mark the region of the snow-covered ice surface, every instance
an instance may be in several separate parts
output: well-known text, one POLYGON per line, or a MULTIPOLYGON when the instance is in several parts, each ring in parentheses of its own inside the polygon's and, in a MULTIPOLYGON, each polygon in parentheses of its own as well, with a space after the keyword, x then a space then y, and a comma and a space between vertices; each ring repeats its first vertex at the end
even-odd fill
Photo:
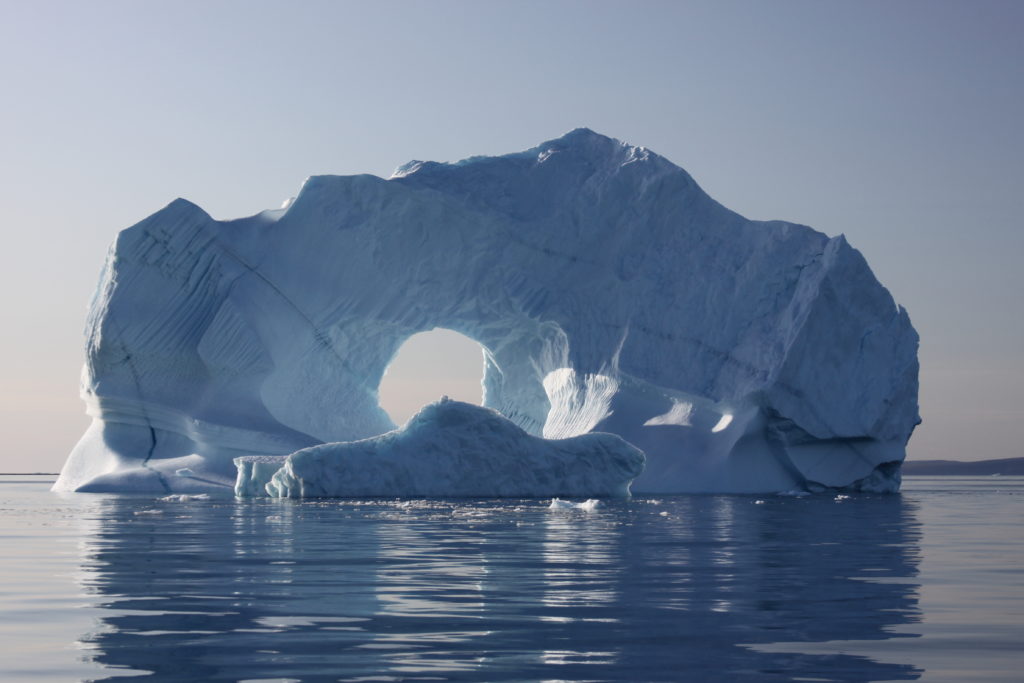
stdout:
POLYGON ((440 326, 458 331, 483 345, 484 402, 536 437, 565 438, 594 431, 615 433, 646 453, 646 469, 633 484, 634 492, 773 492, 831 487, 895 491, 906 443, 917 422, 917 337, 908 317, 842 235, 831 238, 802 225, 748 220, 711 200, 685 171, 650 151, 580 129, 524 152, 452 163, 410 162, 387 180, 368 175, 310 177, 287 206, 234 221, 218 221, 181 198, 117 236, 88 314, 82 393, 93 422, 67 461, 55 490, 191 493, 232 490, 238 456, 281 456, 321 444, 366 439, 395 429, 377 402, 379 380, 400 346, 412 334, 440 326))
POLYGON ((265 457, 237 458, 238 475, 235 492, 240 496, 303 497, 440 496, 473 497, 516 497, 566 495, 628 496, 630 482, 643 471, 644 454, 616 435, 592 433, 556 441, 532 436, 492 409, 445 399, 423 408, 404 427, 378 437, 352 442, 332 443, 301 450, 276 463, 265 457))

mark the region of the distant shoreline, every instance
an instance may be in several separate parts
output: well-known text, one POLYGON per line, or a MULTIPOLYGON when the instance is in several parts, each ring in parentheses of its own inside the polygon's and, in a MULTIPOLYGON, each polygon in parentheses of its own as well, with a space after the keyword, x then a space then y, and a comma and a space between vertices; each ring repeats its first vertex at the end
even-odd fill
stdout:
POLYGON ((972 461, 936 460, 910 460, 903 463, 902 474, 912 476, 989 476, 994 475, 1017 476, 1024 476, 1024 457, 972 461))

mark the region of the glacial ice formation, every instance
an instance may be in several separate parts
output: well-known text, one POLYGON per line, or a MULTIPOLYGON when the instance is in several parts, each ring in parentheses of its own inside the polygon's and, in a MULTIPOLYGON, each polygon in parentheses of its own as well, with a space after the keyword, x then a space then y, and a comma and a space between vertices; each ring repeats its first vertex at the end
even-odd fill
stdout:
POLYGON ((792 223, 750 221, 714 202, 684 170, 647 150, 580 129, 524 152, 452 163, 410 162, 387 180, 368 175, 310 177, 287 208, 222 222, 181 198, 117 236, 89 313, 82 393, 93 421, 67 461, 55 490, 197 493, 232 489, 236 456, 279 456, 322 444, 367 439, 395 429, 376 399, 380 378, 403 341, 415 333, 443 326, 482 344, 484 402, 532 435, 558 439, 593 432, 615 433, 646 453, 646 468, 633 484, 633 492, 768 492, 825 487, 894 491, 910 434, 917 422, 917 337, 906 312, 875 279, 861 254, 845 241, 792 223))
POLYGON ((351 442, 331 443, 300 450, 282 459, 269 456, 240 457, 235 460, 238 471, 235 490, 237 496, 305 497, 442 496, 474 497, 581 496, 628 496, 630 482, 643 471, 644 454, 614 434, 594 433, 556 440, 532 436, 492 409, 444 399, 424 407, 404 427, 377 437, 351 442))

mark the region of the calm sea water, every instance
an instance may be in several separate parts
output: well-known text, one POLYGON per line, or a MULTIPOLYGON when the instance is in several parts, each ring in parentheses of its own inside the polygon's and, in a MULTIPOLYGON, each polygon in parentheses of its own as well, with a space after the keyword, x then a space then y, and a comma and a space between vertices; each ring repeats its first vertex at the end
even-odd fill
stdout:
POLYGON ((547 500, 332 501, 163 501, 150 497, 49 493, 47 478, 0 477, 0 679, 31 682, 80 680, 385 680, 1020 681, 1024 675, 1024 478, 907 478, 901 496, 662 496, 609 503, 593 511, 547 509, 547 500))

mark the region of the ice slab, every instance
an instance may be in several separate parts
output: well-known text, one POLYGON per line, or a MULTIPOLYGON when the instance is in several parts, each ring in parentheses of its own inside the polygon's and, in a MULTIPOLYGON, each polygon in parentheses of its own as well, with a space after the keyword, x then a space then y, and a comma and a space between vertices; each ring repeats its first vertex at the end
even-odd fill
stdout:
POLYGON ((325 444, 297 451, 282 461, 265 458, 237 458, 237 496, 304 497, 374 497, 378 496, 519 497, 564 495, 583 496, 627 496, 630 484, 643 470, 644 454, 615 435, 595 433, 558 440, 550 440, 532 436, 492 409, 445 399, 422 408, 404 427, 377 437, 353 442, 325 444))

